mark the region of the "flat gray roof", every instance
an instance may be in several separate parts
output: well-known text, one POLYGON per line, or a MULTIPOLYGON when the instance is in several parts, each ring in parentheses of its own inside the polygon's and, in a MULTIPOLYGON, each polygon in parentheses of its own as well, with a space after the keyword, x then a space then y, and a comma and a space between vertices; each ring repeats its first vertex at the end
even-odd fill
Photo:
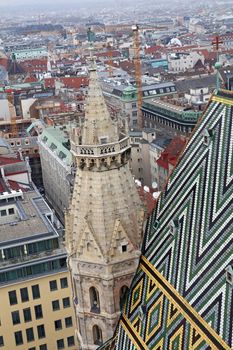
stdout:
POLYGON ((9 221, 5 223, 0 223, 0 246, 15 245, 30 241, 39 240, 47 238, 57 237, 58 233, 46 216, 48 214, 52 214, 52 211, 42 197, 33 190, 33 191, 24 192, 24 198, 9 202, 10 203, 0 203, 0 210, 6 206, 6 205, 10 207, 16 206, 17 210, 19 213, 20 217, 16 220, 9 221))

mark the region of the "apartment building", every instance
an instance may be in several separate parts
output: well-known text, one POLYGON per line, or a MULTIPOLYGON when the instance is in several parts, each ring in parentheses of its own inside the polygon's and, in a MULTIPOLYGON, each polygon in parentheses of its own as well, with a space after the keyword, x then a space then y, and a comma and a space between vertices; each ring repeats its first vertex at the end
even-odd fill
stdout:
MULTIPOLYGON (((78 348, 75 336, 75 317, 72 305, 71 282, 67 269, 66 261, 67 257, 62 241, 62 227, 51 209, 30 182, 22 182, 23 178, 18 177, 10 180, 5 174, 3 157, 1 157, 0 194, 0 298, 1 302, 0 317, 0 349, 9 350, 55 350, 66 349, 73 350, 78 348)), ((18 166, 15 159, 14 167, 18 166)), ((22 162, 18 162, 22 168, 22 162)), ((6 161, 10 163, 10 158, 6 161)))

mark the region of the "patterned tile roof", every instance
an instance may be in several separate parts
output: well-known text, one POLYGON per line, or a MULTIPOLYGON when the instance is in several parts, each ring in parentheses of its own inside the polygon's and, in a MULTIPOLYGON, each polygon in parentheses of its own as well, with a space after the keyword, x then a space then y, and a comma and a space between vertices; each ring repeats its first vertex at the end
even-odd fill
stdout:
POLYGON ((233 343, 233 225, 233 93, 221 90, 217 95, 212 96, 207 107, 169 180, 164 192, 159 199, 156 207, 147 223, 139 265, 126 300, 114 338, 100 349, 119 350, 129 349, 156 350, 215 350, 232 349, 233 343))

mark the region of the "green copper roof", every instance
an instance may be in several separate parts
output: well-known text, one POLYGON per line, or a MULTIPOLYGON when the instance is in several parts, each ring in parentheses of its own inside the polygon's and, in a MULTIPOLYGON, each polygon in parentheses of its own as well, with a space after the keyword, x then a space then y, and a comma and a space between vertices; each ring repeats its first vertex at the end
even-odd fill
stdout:
POLYGON ((116 332, 111 342, 106 343, 99 349, 123 350, 127 349, 156 350, 231 350, 233 345, 233 199, 233 92, 220 90, 217 95, 211 97, 209 103, 167 184, 165 189, 158 201, 155 209, 147 223, 139 265, 130 288, 116 332))
POLYGON ((201 112, 198 112, 190 110, 185 111, 183 110, 175 110, 175 106, 173 109, 169 109, 168 107, 160 105, 158 105, 148 102, 143 102, 143 110, 147 111, 155 112, 157 116, 158 115, 162 114, 160 115, 167 117, 169 120, 174 121, 179 121, 183 123, 192 124, 196 124, 197 121, 201 114, 201 112))
POLYGON ((40 137, 41 141, 47 145, 51 150, 51 151, 56 152, 56 155, 68 165, 68 166, 72 164, 72 155, 70 151, 67 147, 68 143, 69 145, 69 141, 65 135, 63 130, 62 130, 58 127, 48 127, 43 130, 43 131, 40 137))

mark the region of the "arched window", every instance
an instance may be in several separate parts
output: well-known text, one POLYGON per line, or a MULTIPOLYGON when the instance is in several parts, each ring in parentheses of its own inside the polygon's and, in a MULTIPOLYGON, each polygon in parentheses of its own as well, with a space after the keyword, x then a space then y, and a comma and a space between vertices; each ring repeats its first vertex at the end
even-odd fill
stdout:
POLYGON ((93 341, 95 345, 101 345, 103 343, 102 332, 101 328, 97 325, 94 325, 93 328, 93 341))
POLYGON ((122 308, 124 304, 127 294, 129 290, 128 286, 125 285, 121 287, 120 292, 119 298, 120 302, 120 308, 122 311, 122 308))
POLYGON ((90 295, 91 312, 96 313, 100 313, 100 307, 99 294, 98 290, 94 287, 91 287, 89 291, 90 295))

